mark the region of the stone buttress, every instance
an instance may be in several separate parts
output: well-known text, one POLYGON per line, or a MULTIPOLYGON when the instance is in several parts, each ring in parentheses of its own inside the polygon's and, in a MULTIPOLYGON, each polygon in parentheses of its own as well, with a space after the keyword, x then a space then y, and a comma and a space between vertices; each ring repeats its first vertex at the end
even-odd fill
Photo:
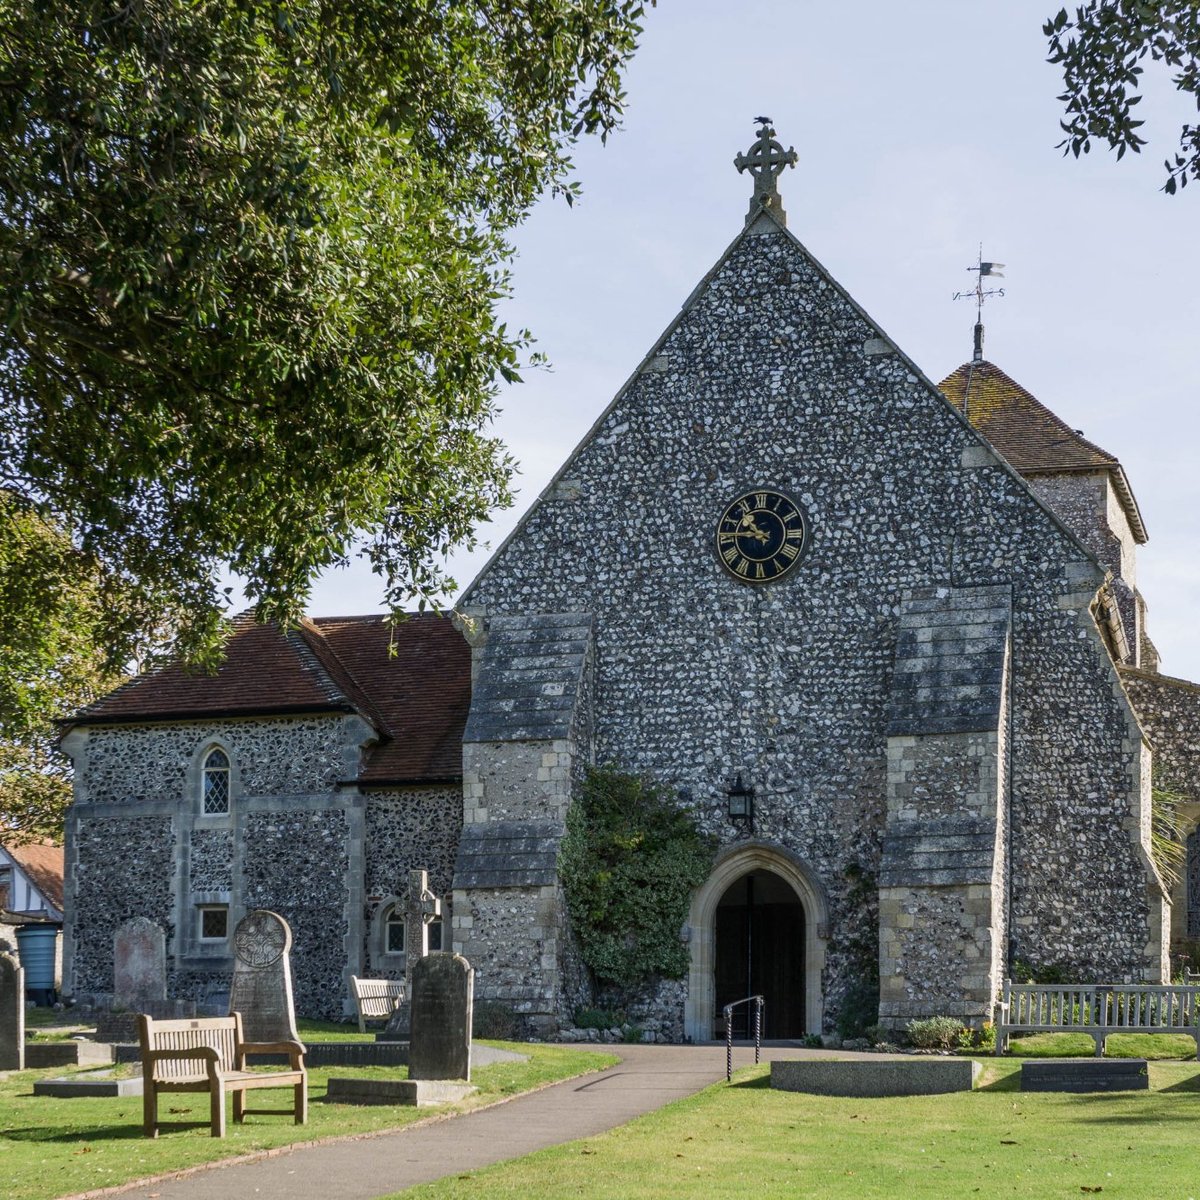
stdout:
POLYGON ((914 589, 901 605, 889 714, 887 807, 879 881, 880 1021, 898 1027, 933 1010, 974 1023, 989 1017, 1003 971, 1006 928, 1007 742, 1011 608, 1010 588, 992 587, 914 589))
POLYGON ((583 613, 495 617, 485 629, 467 630, 473 646, 475 686, 463 744, 464 823, 453 880, 453 948, 475 967, 477 999, 501 1002, 524 1017, 531 1032, 546 1033, 556 1028, 572 1003, 567 982, 573 974, 563 898, 557 874, 557 856, 574 783, 590 760, 591 618, 583 613))

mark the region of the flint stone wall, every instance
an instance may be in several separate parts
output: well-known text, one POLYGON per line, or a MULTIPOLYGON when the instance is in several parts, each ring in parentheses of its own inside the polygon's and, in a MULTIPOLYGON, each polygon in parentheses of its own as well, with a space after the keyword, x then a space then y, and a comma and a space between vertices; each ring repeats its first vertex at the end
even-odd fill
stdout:
POLYGON ((444 949, 450 949, 452 914, 451 894, 453 870, 462 826, 462 790, 454 784, 392 791, 369 791, 366 795, 366 910, 368 933, 363 955, 371 978, 405 979, 405 954, 387 954, 379 921, 381 910, 390 897, 405 898, 410 870, 428 870, 430 889, 442 900, 444 949))
POLYGON ((227 992, 233 964, 231 945, 198 940, 198 905, 228 904, 230 934, 239 917, 256 906, 276 910, 290 922, 296 939, 292 954, 297 1009, 302 1015, 331 1018, 345 1014, 349 973, 360 973, 364 931, 364 797, 336 785, 357 775, 362 749, 371 732, 361 718, 339 714, 326 717, 244 719, 78 728, 65 741, 76 764, 76 798, 67 818, 67 990, 79 997, 105 995, 112 987, 112 932, 123 920, 142 915, 162 925, 168 934, 168 994, 171 998, 216 1003, 227 992), (200 771, 206 751, 219 743, 231 760, 232 800, 229 814, 205 815, 200 810, 200 771))
POLYGON ((761 229, 737 241, 463 600, 463 611, 480 619, 519 613, 591 613, 595 640, 595 757, 690 791, 702 826, 728 846, 740 837, 726 816, 727 788, 739 770, 757 788, 755 835, 801 857, 829 892, 830 922, 823 989, 827 1024, 835 1020, 841 997, 862 972, 861 925, 878 917, 854 890, 854 880, 878 871, 886 789, 886 716, 901 600, 906 589, 940 586, 1013 586, 1012 746, 1014 954, 1090 977, 1157 979, 1162 963, 1162 899, 1151 886, 1140 843, 1144 784, 1141 739, 1086 607, 1103 574, 984 443, 797 245, 762 219, 761 229), (813 523, 811 550, 795 570, 776 583, 751 587, 728 576, 716 557, 713 531, 727 503, 758 484, 788 492, 803 504, 813 523))
POLYGON ((1154 754, 1154 772, 1156 785, 1178 793, 1194 804, 1200 804, 1200 685, 1172 677, 1141 671, 1124 670, 1121 675, 1122 681, 1151 744, 1154 754))

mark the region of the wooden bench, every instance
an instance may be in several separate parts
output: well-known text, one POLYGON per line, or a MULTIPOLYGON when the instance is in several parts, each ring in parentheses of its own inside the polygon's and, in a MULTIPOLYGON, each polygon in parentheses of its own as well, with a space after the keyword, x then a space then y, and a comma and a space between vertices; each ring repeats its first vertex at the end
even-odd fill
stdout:
POLYGON ((247 1113, 284 1115, 288 1110, 245 1108, 245 1091, 258 1088, 293 1087, 293 1112, 296 1125, 307 1122, 307 1075, 304 1065, 304 1047, 300 1042, 250 1043, 243 1041, 241 1015, 236 1013, 227 1017, 170 1020, 158 1020, 146 1015, 139 1015, 139 1026, 144 1087, 143 1104, 145 1136, 156 1137, 159 1129, 158 1097, 161 1092, 208 1092, 210 1096, 210 1120, 212 1137, 223 1137, 226 1130, 224 1094, 232 1091, 234 1120, 240 1124, 247 1113), (271 1053, 285 1052, 290 1055, 291 1069, 270 1071, 247 1071, 246 1054, 271 1053))
POLYGON ((1191 984, 1159 985, 1097 984, 1093 985, 1051 985, 1017 984, 1005 981, 996 1019, 996 1055, 1006 1052, 1010 1034, 1018 1032, 1079 1032, 1088 1034, 1095 1040, 1095 1056, 1103 1056, 1107 1036, 1116 1033, 1183 1033, 1195 1039, 1200 1061, 1200 986, 1191 984))
POLYGON ((351 989, 357 1012, 360 1032, 366 1033, 366 1020, 388 1020, 405 999, 405 982, 388 979, 366 979, 351 975, 351 989))

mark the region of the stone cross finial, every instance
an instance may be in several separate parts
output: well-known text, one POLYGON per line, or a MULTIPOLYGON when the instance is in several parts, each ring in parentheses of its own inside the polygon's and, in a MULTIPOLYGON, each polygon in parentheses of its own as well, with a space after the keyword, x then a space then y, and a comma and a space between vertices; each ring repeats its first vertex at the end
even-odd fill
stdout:
POLYGON ((795 167, 798 157, 793 146, 785 151, 780 143, 775 140, 775 131, 771 126, 769 118, 759 116, 756 120, 759 124, 758 139, 746 154, 739 153, 733 162, 740 173, 749 170, 753 176, 755 186, 747 221, 753 220, 761 208, 768 208, 783 223, 787 222, 777 184, 778 177, 786 166, 795 167))

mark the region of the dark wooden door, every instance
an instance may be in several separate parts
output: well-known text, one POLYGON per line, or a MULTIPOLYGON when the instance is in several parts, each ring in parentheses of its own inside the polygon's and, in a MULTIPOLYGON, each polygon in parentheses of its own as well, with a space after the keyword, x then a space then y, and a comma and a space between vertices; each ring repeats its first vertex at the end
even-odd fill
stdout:
MULTIPOLYGON (((804 915, 799 899, 781 901, 776 879, 769 881, 777 886, 763 887, 762 876, 752 876, 735 883, 717 907, 715 926, 715 1021, 718 1035, 723 1034, 723 1005, 752 994, 763 994, 765 1005, 763 1036, 769 1038, 801 1037, 805 1032, 804 915)), ((741 1006, 734 1014, 734 1037, 750 1037, 753 1033, 751 1006, 741 1006)))

